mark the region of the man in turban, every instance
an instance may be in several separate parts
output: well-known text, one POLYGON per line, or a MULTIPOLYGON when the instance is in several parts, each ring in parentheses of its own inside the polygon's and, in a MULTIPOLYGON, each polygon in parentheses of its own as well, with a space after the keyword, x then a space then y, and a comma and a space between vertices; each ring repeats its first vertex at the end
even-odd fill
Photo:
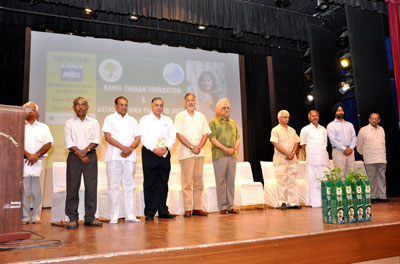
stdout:
POLYGON ((352 123, 344 120, 345 109, 343 104, 339 102, 333 106, 332 111, 335 116, 335 120, 334 120, 328 124, 327 129, 329 139, 332 145, 332 156, 335 168, 340 168, 342 172, 342 178, 349 172, 353 170, 355 166, 354 149, 356 145, 356 134, 352 123))
POLYGON ((216 183, 216 187, 218 208, 221 214, 238 214, 239 212, 234 209, 234 201, 236 165, 237 154, 240 142, 238 128, 234 120, 230 119, 230 101, 226 98, 222 98, 216 105, 216 117, 210 121, 209 125, 211 132, 209 136, 212 146, 212 157, 216 183))

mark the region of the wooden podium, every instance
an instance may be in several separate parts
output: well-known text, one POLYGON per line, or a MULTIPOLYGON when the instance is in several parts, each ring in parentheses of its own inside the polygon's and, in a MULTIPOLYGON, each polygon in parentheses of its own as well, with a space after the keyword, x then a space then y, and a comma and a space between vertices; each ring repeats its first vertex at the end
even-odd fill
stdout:
POLYGON ((13 240, 26 239, 30 237, 30 233, 25 232, 21 232, 22 208, 23 180, 24 145, 25 109, 21 107, 0 105, 0 207, 0 242, 13 240))

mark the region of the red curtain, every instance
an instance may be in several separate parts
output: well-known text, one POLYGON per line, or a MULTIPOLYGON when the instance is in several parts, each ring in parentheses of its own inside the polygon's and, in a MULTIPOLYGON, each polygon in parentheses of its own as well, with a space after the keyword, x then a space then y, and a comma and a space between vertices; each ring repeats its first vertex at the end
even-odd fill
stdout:
POLYGON ((390 33, 391 39, 392 53, 394 68, 395 83, 396 83, 397 98, 399 117, 400 115, 400 0, 386 0, 388 8, 388 14, 390 33))

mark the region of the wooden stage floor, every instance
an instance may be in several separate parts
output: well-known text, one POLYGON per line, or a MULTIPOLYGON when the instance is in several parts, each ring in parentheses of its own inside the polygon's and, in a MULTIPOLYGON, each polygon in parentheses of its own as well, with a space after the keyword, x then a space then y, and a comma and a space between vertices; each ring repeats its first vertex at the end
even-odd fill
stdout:
POLYGON ((57 239, 68 244, 57 246, 0 252, 0 263, 26 262, 43 263, 61 262, 74 263, 224 263, 314 263, 323 261, 325 263, 349 263, 396 256, 400 256, 400 199, 395 199, 391 204, 373 204, 373 220, 369 222, 337 225, 323 223, 321 209, 304 207, 300 210, 291 210, 283 211, 269 208, 241 210, 240 215, 221 215, 215 212, 206 217, 184 218, 180 216, 173 220, 156 219, 152 222, 126 223, 121 218, 119 224, 104 223, 103 227, 85 227, 82 222, 76 230, 70 230, 49 224, 50 209, 43 209, 42 224, 21 226, 23 230, 33 231, 48 239, 57 239))

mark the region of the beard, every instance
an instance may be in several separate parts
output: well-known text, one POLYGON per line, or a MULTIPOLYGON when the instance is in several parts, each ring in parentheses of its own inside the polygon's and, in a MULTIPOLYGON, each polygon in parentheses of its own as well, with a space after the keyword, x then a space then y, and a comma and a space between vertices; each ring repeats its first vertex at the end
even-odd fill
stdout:
POLYGON ((336 119, 344 119, 344 114, 337 114, 336 117, 336 119))

